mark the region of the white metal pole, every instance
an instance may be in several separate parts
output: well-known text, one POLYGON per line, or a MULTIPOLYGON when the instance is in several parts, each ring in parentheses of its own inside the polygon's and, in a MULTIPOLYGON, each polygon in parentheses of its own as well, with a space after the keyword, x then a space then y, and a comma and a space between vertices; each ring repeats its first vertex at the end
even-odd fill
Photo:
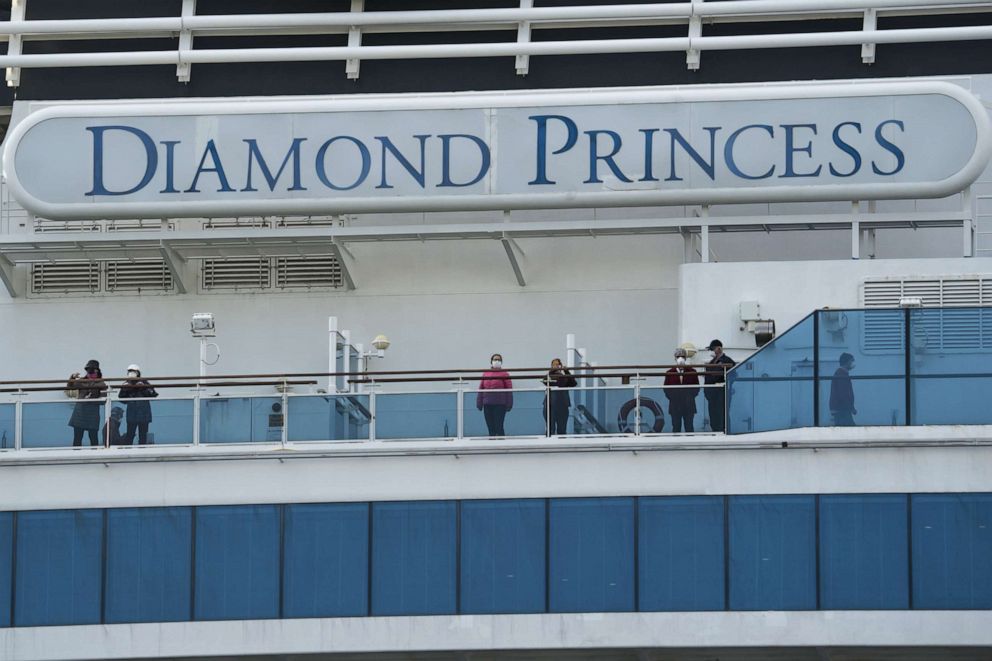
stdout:
POLYGON ((328 361, 328 371, 330 374, 328 378, 327 393, 332 394, 336 392, 336 384, 334 374, 337 370, 338 322, 336 315, 328 317, 328 332, 329 336, 328 341, 329 352, 328 361))
POLYGON ((565 352, 566 356, 565 361, 565 366, 569 368, 575 367, 575 359, 574 355, 575 349, 575 333, 566 333, 565 352))
MULTIPOLYGON (((351 352, 352 348, 351 341, 351 330, 340 330, 342 340, 341 341, 343 347, 342 356, 342 372, 351 372, 351 352)), ((346 392, 354 391, 354 384, 349 383, 350 377, 344 377, 342 390, 346 392)))

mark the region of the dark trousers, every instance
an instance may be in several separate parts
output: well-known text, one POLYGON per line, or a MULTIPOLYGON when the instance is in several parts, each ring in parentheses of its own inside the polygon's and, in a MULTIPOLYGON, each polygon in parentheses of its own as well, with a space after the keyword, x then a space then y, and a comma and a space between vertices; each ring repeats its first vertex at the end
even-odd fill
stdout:
POLYGON ((685 432, 694 432, 693 418, 693 414, 688 411, 680 409, 675 409, 670 412, 673 428, 673 432, 678 433, 683 432, 683 424, 685 432))
POLYGON ((73 427, 73 447, 80 447, 82 444, 82 440, 84 431, 88 433, 91 446, 98 446, 99 444, 97 430, 93 429, 85 430, 82 428, 73 427))
POLYGON ((128 421, 126 433, 124 439, 124 444, 129 445, 133 444, 136 430, 141 445, 147 444, 147 440, 149 424, 148 422, 134 422, 128 421))
POLYGON ((569 409, 568 405, 558 405, 553 407, 550 412, 551 416, 548 426, 548 435, 562 435, 567 434, 567 426, 569 414, 569 409))
POLYGON ((505 436, 504 425, 504 421, 507 410, 505 405, 484 405, 483 410, 488 432, 490 436, 505 436))
POLYGON ((854 426, 855 422, 853 418, 853 413, 850 409, 845 411, 831 411, 834 426, 854 426))
POLYGON ((723 432, 725 429, 725 391, 714 388, 707 391, 708 395, 707 397, 709 417, 711 430, 715 432, 723 432))

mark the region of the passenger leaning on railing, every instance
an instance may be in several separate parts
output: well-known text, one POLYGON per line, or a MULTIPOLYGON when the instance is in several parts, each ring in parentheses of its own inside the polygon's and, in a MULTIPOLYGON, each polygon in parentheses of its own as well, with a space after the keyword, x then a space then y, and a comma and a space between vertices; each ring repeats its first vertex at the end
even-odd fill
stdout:
POLYGON ((567 426, 570 404, 570 394, 564 388, 576 387, 577 381, 568 370, 564 368, 561 360, 556 358, 552 360, 548 375, 543 379, 543 383, 551 388, 542 405, 542 410, 547 424, 546 428, 548 436, 567 434, 567 426))
MULTIPOLYGON (((147 444, 149 425, 152 421, 152 414, 150 402, 145 399, 139 399, 135 401, 127 401, 126 406, 126 414, 127 430, 123 438, 123 444, 132 445, 137 431, 140 446, 147 444)), ((141 378, 140 366, 133 364, 127 367, 127 378, 121 387, 119 395, 120 399, 149 398, 157 397, 158 393, 151 386, 148 380, 141 378)))
POLYGON ((76 403, 68 423, 73 429, 73 447, 81 447, 84 431, 88 434, 91 446, 99 446, 98 433, 101 421, 100 410, 101 401, 106 392, 106 387, 98 361, 91 359, 86 364, 84 368, 86 376, 81 378, 78 372, 72 374, 67 382, 65 393, 69 397, 83 400, 76 403))
POLYGON ((513 405, 512 382, 508 372, 502 369, 502 355, 497 353, 491 356, 491 369, 484 372, 479 388, 476 405, 478 410, 483 411, 489 435, 494 436, 505 436, 504 425, 505 415, 511 410, 513 405))

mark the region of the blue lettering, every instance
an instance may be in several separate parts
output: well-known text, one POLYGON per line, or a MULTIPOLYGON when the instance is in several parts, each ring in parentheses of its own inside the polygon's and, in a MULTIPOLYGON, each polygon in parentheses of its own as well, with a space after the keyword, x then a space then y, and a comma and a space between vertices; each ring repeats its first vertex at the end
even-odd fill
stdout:
POLYGON ((156 146, 150 135, 143 131, 134 127, 121 125, 86 127, 86 130, 93 133, 93 182, 92 189, 84 194, 88 197, 97 195, 116 196, 132 194, 144 188, 153 178, 157 169, 157 153, 156 146), (146 161, 144 174, 138 184, 127 190, 121 191, 112 191, 107 189, 104 184, 104 133, 109 130, 117 130, 129 133, 139 138, 145 150, 146 161))
POLYGON ((789 124, 787 125, 780 125, 785 131, 785 172, 778 178, 797 177, 817 177, 823 168, 819 164, 813 172, 797 173, 794 168, 794 155, 799 152, 812 156, 812 139, 803 147, 796 147, 794 133, 797 128, 811 129, 814 136, 818 133, 816 124, 789 124))
POLYGON ((246 185, 241 192, 257 191, 252 185, 252 163, 257 160, 259 168, 269 187, 270 192, 275 190, 276 183, 286 168, 291 158, 293 162, 293 185, 286 190, 291 191, 307 190, 301 183, 300 146, 307 138, 295 138, 274 177, 258 147, 256 139, 242 139, 249 146, 246 185))
POLYGON ((491 164, 491 153, 488 145, 481 139, 476 136, 467 134, 438 134, 442 142, 442 180, 438 187, 463 187, 470 186, 480 181, 489 171, 491 164), (450 166, 450 157, 451 141, 456 138, 462 138, 470 140, 478 147, 481 157, 480 169, 474 178, 464 183, 456 183, 451 179, 450 166))
POLYGON ((837 125, 834 129, 832 135, 833 141, 836 146, 851 157, 853 161, 852 169, 849 172, 843 173, 836 169, 831 161, 829 165, 829 171, 833 176, 842 177, 847 177, 852 176, 860 170, 862 163, 862 159, 860 153, 851 145, 843 140, 840 135, 841 128, 847 126, 852 126, 860 134, 862 130, 861 124, 857 122, 844 122, 837 125))
POLYGON ((632 183, 631 179, 627 178, 616 164, 614 158, 622 146, 621 138, 616 132, 607 130, 584 131, 590 140, 589 153, 589 178, 583 183, 602 183, 598 176, 598 161, 604 161, 616 178, 625 182, 632 183), (610 137, 613 143, 611 151, 603 156, 598 153, 598 135, 605 135, 610 137))
POLYGON ((660 130, 656 128, 650 129, 639 129, 639 131, 645 134, 644 138, 645 142, 644 156, 644 176, 638 181, 660 181, 654 176, 653 169, 653 144, 654 134, 660 130))
POLYGON ((882 135, 882 130, 885 125, 892 124, 898 127, 901 131, 905 132, 903 121, 893 119, 884 121, 878 125, 875 131, 875 138, 879 145, 894 155, 896 159, 896 167, 890 171, 884 171, 878 168, 875 161, 872 161, 872 169, 875 174, 886 176, 890 176, 895 174, 902 170, 905 164, 905 156, 902 150, 882 135))
POLYGON ((740 128, 733 132, 729 137, 724 148, 724 159, 729 170, 737 177, 750 180, 755 180, 767 178, 772 176, 775 168, 774 165, 761 175, 750 175, 745 173, 738 167, 734 158, 734 147, 739 136, 746 131, 752 129, 761 129, 767 132, 774 139, 774 131, 773 126, 757 124, 751 124, 740 128))
POLYGON ((396 147, 388 137, 380 136, 374 138, 380 142, 382 147, 381 152, 381 183, 375 188, 394 188, 387 181, 387 152, 392 154, 395 158, 423 189, 425 185, 425 167, 426 161, 425 144, 430 135, 413 135, 420 142, 420 170, 416 169, 410 162, 396 147))
POLYGON ((174 156, 175 146, 181 141, 160 141, 160 144, 165 145, 165 153, 166 157, 165 161, 166 183, 165 188, 158 192, 162 193, 176 193, 180 192, 174 187, 174 156))
POLYGON ((557 182, 547 179, 547 126, 548 120, 554 119, 564 124, 567 132, 565 143, 551 154, 555 155, 563 153, 575 146, 578 135, 577 125, 568 117, 560 115, 535 115, 528 118, 537 122, 537 131, 536 142, 537 146, 536 163, 536 177, 527 183, 531 185, 538 185, 553 184, 557 182))
POLYGON ((317 153, 315 166, 317 175, 321 182, 328 188, 341 191, 354 189, 365 181, 370 171, 371 163, 371 157, 368 148, 359 140, 351 136, 337 136, 326 141, 319 149, 317 153), (338 186, 330 181, 325 168, 325 156, 330 146, 335 142, 340 140, 346 140, 351 142, 358 148, 362 161, 362 169, 355 182, 348 186, 338 186))
POLYGON ((200 192, 197 188, 198 179, 201 174, 211 172, 216 174, 220 187, 216 192, 234 192, 234 190, 229 184, 214 142, 211 138, 207 143, 191 185, 183 192, 190 193, 196 193, 200 192), (204 167, 209 155, 212 163, 212 167, 204 167))
POLYGON ((676 171, 676 144, 680 145, 683 149, 703 170, 712 181, 715 177, 715 134, 722 127, 703 127, 710 135, 710 143, 709 147, 710 155, 708 164, 680 133, 677 129, 663 129, 672 136, 670 155, 670 174, 665 181, 682 181, 682 178, 678 177, 676 171))

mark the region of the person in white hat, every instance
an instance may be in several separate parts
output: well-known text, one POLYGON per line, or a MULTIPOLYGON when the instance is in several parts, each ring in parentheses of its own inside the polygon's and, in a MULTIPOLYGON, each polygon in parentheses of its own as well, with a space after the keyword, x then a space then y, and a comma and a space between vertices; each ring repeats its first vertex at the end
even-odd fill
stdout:
POLYGON ((680 433, 683 429, 687 432, 694 432, 694 427, 693 419, 696 413, 696 406, 695 399, 699 392, 699 381, 698 372, 693 368, 686 365, 687 350, 680 347, 674 351, 676 366, 667 370, 664 383, 664 393, 669 402, 669 411, 674 433, 680 433))
POLYGON ((148 398, 153 398, 159 395, 147 380, 141 378, 140 366, 132 364, 127 367, 127 378, 120 389, 119 398, 128 400, 126 404, 126 431, 122 440, 124 445, 133 445, 136 431, 139 444, 143 445, 147 444, 149 426, 152 421, 152 411, 148 398))

